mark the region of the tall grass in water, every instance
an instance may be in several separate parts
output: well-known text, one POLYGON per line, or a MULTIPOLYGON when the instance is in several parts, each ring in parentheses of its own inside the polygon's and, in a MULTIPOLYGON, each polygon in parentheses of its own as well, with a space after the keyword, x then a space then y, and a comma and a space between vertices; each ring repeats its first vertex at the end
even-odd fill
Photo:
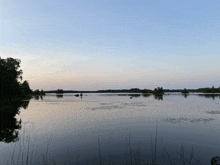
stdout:
MULTIPOLYGON (((102 160, 100 142, 99 137, 98 136, 98 141, 99 155, 98 153, 99 160, 97 163, 93 163, 94 165, 98 164, 103 165, 161 165, 177 165, 171 157, 165 147, 163 148, 163 152, 162 157, 163 161, 167 161, 164 163, 160 163, 158 162, 156 153, 157 151, 157 127, 156 129, 156 133, 155 144, 153 148, 152 134, 151 137, 151 159, 145 163, 141 157, 140 148, 138 147, 137 151, 132 151, 131 147, 130 146, 130 135, 129 138, 129 146, 130 152, 129 156, 130 156, 129 160, 126 161, 126 160, 118 162, 117 161, 113 161, 110 159, 102 160), (134 153, 138 154, 138 156, 133 156, 134 153), (167 158, 165 159, 164 160, 166 154, 167 158)), ((10 164, 8 160, 7 165, 20 165, 18 164, 21 154, 21 157, 22 165, 60 165, 60 163, 65 165, 80 164, 79 161, 79 157, 77 153, 76 161, 74 162, 70 161, 70 158, 74 156, 69 157, 64 160, 60 162, 48 161, 48 156, 47 158, 48 153, 49 145, 51 138, 50 136, 50 139, 48 143, 46 152, 46 156, 42 154, 36 159, 36 156, 37 152, 35 152, 34 163, 32 163, 33 153, 33 149, 31 154, 31 158, 30 160, 29 154, 30 154, 29 150, 30 144, 30 134, 29 136, 27 154, 26 158, 24 158, 23 153, 23 151, 20 155, 21 149, 21 145, 20 147, 19 156, 18 154, 17 164, 14 160, 14 155, 15 147, 12 156, 12 158, 10 164), (44 162, 42 163, 39 162, 40 158, 44 162)), ((180 154, 180 163, 177 164, 180 165, 178 164, 184 165, 201 164, 200 160, 196 160, 194 157, 193 146, 192 149, 191 154, 187 153, 181 143, 181 148, 180 153, 178 152, 176 153, 180 154), (190 155, 190 160, 186 160, 184 153, 190 155), (192 163, 194 159, 195 163, 192 163)), ((68 150, 68 156, 69 154, 69 148, 68 150)), ((36 147, 35 151, 38 148, 36 147)), ((82 163, 85 164, 87 163, 82 163)))

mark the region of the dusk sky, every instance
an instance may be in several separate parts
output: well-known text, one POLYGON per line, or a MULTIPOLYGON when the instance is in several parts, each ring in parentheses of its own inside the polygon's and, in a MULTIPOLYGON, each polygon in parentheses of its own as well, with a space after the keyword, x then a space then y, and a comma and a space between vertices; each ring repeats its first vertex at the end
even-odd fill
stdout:
POLYGON ((187 0, 183 1, 171 0, 156 0, 152 1, 146 0, 62 0, 0 0, 0 57, 4 59, 8 57, 16 58, 21 60, 21 68, 23 71, 23 79, 28 81, 31 89, 56 90, 56 89, 73 90, 129 89, 129 88, 152 89, 159 87, 166 89, 181 89, 185 88, 194 89, 204 87, 220 87, 220 0, 205 1, 197 0, 187 0))

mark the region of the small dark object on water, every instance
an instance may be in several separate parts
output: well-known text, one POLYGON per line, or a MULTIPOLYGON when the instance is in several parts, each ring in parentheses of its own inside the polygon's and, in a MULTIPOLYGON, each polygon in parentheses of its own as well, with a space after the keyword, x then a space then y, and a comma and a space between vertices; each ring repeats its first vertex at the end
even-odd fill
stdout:
POLYGON ((79 97, 79 94, 74 95, 77 97, 79 97))
POLYGON ((132 99, 132 97, 129 98, 132 99))
POLYGON ((81 96, 83 96, 82 92, 80 95, 81 96))

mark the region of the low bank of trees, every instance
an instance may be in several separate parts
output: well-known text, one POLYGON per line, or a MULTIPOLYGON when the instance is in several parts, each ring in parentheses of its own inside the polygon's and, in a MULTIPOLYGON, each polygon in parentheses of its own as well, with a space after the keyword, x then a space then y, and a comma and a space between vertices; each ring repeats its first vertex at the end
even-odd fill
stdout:
POLYGON ((185 94, 189 93, 189 92, 185 87, 184 89, 181 93, 185 94))
POLYGON ((63 89, 58 89, 56 92, 56 94, 63 94, 63 92, 64 94, 63 89))
POLYGON ((163 87, 158 87, 154 89, 153 92, 154 95, 163 95, 164 93, 163 87))
POLYGON ((215 88, 213 85, 212 88, 207 88, 209 87, 203 88, 196 89, 198 90, 195 92, 209 93, 220 93, 220 87, 216 88, 215 88))

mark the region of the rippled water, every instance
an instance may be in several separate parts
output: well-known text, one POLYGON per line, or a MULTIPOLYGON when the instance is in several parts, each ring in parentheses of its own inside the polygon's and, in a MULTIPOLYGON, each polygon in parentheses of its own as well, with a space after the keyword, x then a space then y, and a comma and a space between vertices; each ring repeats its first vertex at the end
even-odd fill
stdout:
MULTIPOLYGON (((17 121, 22 120, 21 124, 22 128, 18 131, 18 141, 9 143, 0 142, 0 164, 12 163, 12 155, 14 162, 22 164, 22 151, 23 153, 23 158, 26 162, 29 143, 29 164, 35 164, 43 163, 43 155, 47 156, 47 160, 58 162, 64 160, 70 155, 70 163, 72 164, 85 162, 89 163, 110 158, 116 162, 122 160, 130 160, 132 156, 141 156, 145 162, 151 159, 151 140, 153 143, 153 149, 155 152, 156 129, 157 127, 157 145, 156 152, 157 158, 162 160, 163 151, 164 147, 169 154, 176 162, 181 160, 180 156, 182 143, 185 152, 184 156, 188 161, 193 147, 194 151, 194 156, 196 160, 201 160, 201 164, 210 164, 211 157, 220 156, 220 98, 194 94, 190 94, 186 97, 180 94, 176 93, 165 94, 162 99, 147 95, 133 96, 126 94, 90 94, 84 94, 82 98, 73 96, 75 94, 65 94, 59 98, 53 94, 49 94, 38 100, 31 99, 27 108, 21 108, 20 113, 15 117, 17 121)), ((68 164, 69 161, 65 161, 60 164, 68 164)), ((163 160, 168 160, 167 153, 163 160)))

